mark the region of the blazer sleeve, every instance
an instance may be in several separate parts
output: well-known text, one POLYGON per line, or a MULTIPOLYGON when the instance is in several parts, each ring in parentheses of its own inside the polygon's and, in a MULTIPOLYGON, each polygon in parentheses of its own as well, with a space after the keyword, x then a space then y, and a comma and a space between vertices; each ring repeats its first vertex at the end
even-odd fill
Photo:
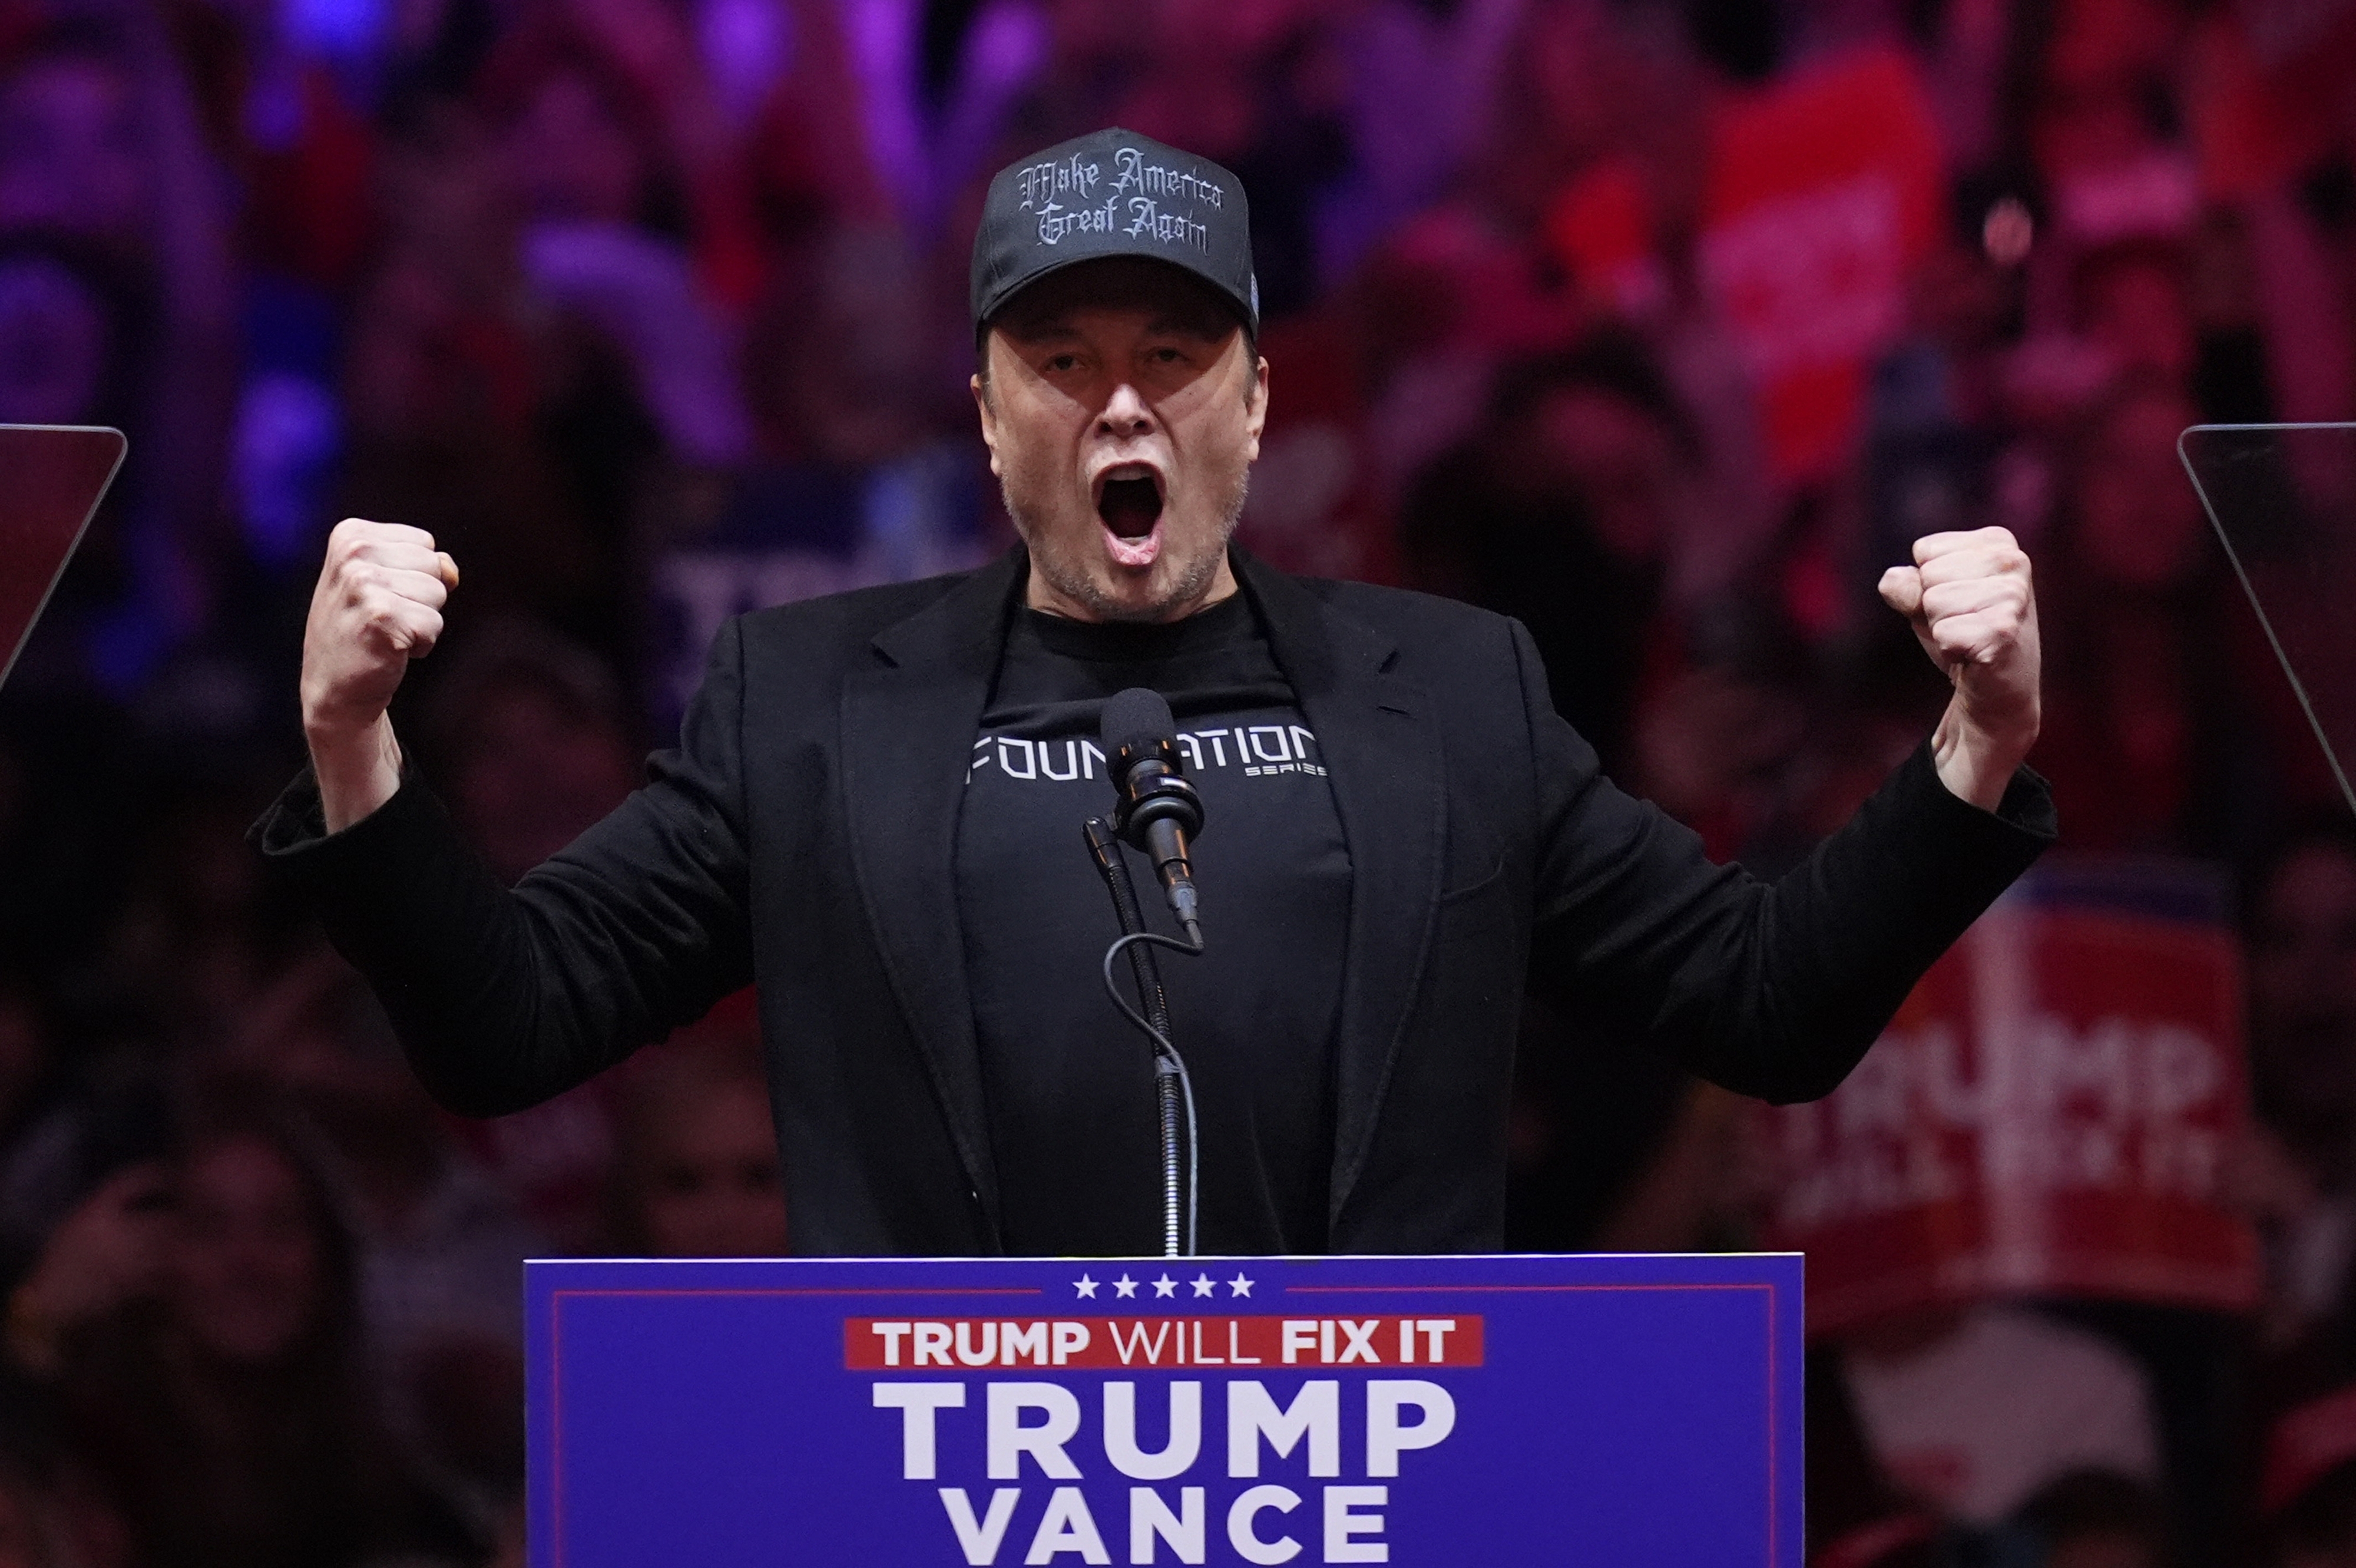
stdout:
POLYGON ((305 770, 255 824, 250 840, 306 897, 337 949, 371 982, 422 1083, 450 1112, 485 1117, 522 1110, 572 1088, 751 982, 747 859, 741 760, 743 684, 740 627, 731 620, 717 638, 702 684, 683 722, 680 746, 650 759, 648 783, 582 836, 508 889, 499 885, 412 768, 388 803, 339 833, 326 833, 315 779, 305 770))
POLYGON ((1993 813, 1954 796, 1938 779, 1926 740, 1808 860, 1772 883, 1708 859, 1697 836, 1657 809, 1622 792, 1601 775, 1594 750, 1554 711, 1534 646, 1517 623, 1513 635, 1527 710, 1539 811, 1533 978, 1611 1034, 1646 1044, 1724 1088, 1781 1103, 1828 1094, 1861 1058, 1921 975, 2057 835, 2051 798, 2042 779, 2022 768, 1993 813))

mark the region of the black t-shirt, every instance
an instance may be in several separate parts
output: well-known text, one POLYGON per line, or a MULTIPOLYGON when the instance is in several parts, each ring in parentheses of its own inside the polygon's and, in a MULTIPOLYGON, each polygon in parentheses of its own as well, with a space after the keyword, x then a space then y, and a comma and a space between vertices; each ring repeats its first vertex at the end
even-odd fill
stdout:
MULTIPOLYGON (((1114 798, 1097 742, 1102 700, 1133 685, 1161 692, 1178 720, 1181 757, 1205 800, 1205 826, 1193 852, 1208 951, 1200 957, 1159 953, 1175 1043, 1189 1065, 1200 1119, 1200 1246, 1207 1253, 1317 1252, 1324 1247, 1332 1147, 1332 1066, 1350 890, 1350 864, 1319 750, 1247 601, 1239 594, 1174 626, 1092 625, 1019 608, 974 750, 957 835, 956 882, 1008 1249, 1019 1254, 1151 1254, 1161 1250, 1161 1193, 1151 1047, 1102 994, 1101 955, 1119 932, 1116 913, 1081 836, 1087 816, 1109 817, 1114 798)), ((1151 868, 1132 854, 1130 871, 1151 929, 1175 933, 1151 868)))

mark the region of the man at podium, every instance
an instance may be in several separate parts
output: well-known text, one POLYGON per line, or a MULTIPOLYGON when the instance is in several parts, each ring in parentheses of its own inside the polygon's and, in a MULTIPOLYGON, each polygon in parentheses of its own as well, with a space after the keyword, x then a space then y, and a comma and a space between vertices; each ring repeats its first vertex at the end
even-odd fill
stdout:
POLYGON ((301 697, 313 764, 255 827, 256 843, 308 892, 337 947, 373 981, 423 1081, 455 1112, 498 1115, 555 1095, 755 983, 797 1249, 812 1254, 1132 1254, 1153 1250, 1158 1183, 1152 1061, 1105 1004, 1097 969, 1115 928, 1076 829, 1110 803, 1098 716, 1108 696, 1141 685, 1166 696, 1208 826, 1194 853, 1207 948, 1169 974, 1170 1009, 1199 1095, 1201 1250, 1240 1254, 1494 1251, 1502 1236, 1507 1096, 1525 976, 1724 1086, 1774 1100, 1824 1094, 1854 1065, 1921 972, 2054 836, 2050 797, 2021 763, 2039 728, 2038 645, 2029 562, 2001 530, 1925 538, 1881 585, 1954 687, 1939 728, 1808 862, 1772 885, 1708 860, 1696 836, 1601 777, 1593 750, 1555 714, 1532 642, 1516 622, 1430 596, 1278 575, 1230 545, 1269 402, 1244 188, 1226 168, 1122 130, 1069 141, 1001 172, 991 187, 970 272, 977 413, 1023 546, 975 573, 807 601, 740 618, 722 629, 677 746, 616 812, 509 890, 472 860, 386 716, 408 661, 431 650, 459 572, 421 531, 355 519, 335 531, 307 628, 301 697))

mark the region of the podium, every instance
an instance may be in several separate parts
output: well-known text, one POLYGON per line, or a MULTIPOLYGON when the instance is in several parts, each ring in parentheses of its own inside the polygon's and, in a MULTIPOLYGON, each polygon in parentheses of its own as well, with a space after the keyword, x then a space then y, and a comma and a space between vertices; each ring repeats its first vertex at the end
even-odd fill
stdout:
POLYGON ((971 1563, 1591 1563, 1669 1568, 1802 1568, 1802 1259, 1761 1255, 944 1261, 536 1262, 527 1265, 530 1561, 538 1568, 831 1563, 892 1568, 971 1563))

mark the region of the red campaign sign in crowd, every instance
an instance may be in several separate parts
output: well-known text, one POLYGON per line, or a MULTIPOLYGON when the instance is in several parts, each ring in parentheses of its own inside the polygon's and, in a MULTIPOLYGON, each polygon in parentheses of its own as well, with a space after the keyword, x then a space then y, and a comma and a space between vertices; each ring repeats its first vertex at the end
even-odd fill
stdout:
MULTIPOLYGON (((1943 157, 1937 125, 1917 64, 1902 50, 1868 48, 1754 91, 1731 94, 1712 117, 1708 172, 1699 214, 1698 278, 1708 305, 1730 338, 1756 390, 1769 462, 1781 480, 1820 478, 1851 456, 1871 363, 1906 328, 1910 273, 1938 241, 1944 207, 1943 157)), ((1641 319, 1656 311, 1671 293, 1661 258, 1664 219, 1640 159, 1619 154, 1597 161, 1556 199, 1546 221, 1547 242, 1597 302, 1641 319)))
POLYGON ((1784 1171, 1766 1244, 1806 1251, 1810 1332, 1839 1331, 1892 1312, 1997 1294, 2071 1294, 2245 1311, 2256 1300, 2257 1244, 2246 1223, 2221 1201, 2220 1178, 2246 1114, 2238 957, 2216 881, 2196 867, 2139 862, 2116 867, 2061 865, 2039 874, 1984 918, 1925 976, 1859 1069, 1827 1100, 1766 1112, 1784 1171))
POLYGON ((1943 194, 1941 142, 1916 64, 1900 50, 1870 50, 1729 103, 1713 127, 1711 167, 1697 258, 1703 288, 1734 339, 1758 390, 1769 456, 1780 478, 1804 479, 1822 476, 1849 456, 1871 361, 1906 326, 1907 277, 1941 232, 1943 194))

